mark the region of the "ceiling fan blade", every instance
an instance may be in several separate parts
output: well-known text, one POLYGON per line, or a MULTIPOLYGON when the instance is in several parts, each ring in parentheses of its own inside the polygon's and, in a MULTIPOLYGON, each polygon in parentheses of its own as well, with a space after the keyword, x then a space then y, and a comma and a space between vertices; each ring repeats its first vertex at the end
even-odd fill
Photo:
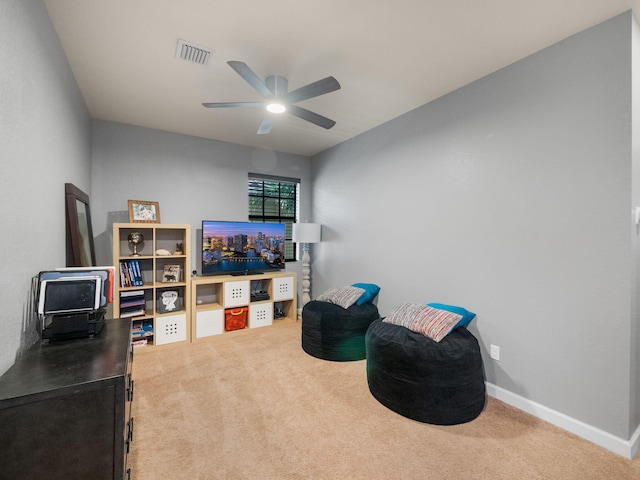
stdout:
POLYGON ((328 118, 315 113, 303 108, 294 105, 290 105, 287 109, 287 112, 302 119, 322 127, 328 129, 332 128, 336 123, 336 122, 328 118))
POLYGON ((274 117, 271 115, 265 115, 257 132, 257 134, 261 135, 262 134, 266 134, 270 133, 271 130, 274 123, 274 117))
POLYGON ((202 103, 203 106, 209 108, 217 108, 238 107, 255 107, 262 106, 265 104, 262 102, 221 102, 217 103, 202 103))
POLYGON ((322 95, 340 89, 341 87, 337 80, 334 77, 330 76, 299 88, 288 93, 285 98, 287 102, 292 103, 322 95))
POLYGON ((228 65, 232 68, 248 83, 265 98, 272 98, 273 94, 265 84, 244 62, 238 61, 227 61, 228 65))

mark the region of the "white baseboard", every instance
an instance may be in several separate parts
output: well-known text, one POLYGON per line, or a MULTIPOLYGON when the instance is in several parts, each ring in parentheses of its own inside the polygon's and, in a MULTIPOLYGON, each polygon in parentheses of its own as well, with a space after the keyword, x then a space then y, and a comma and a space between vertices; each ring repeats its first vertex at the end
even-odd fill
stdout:
POLYGON ((632 460, 640 449, 640 426, 629 440, 625 440, 592 426, 520 396, 495 385, 487 383, 487 394, 499 400, 534 416, 581 437, 612 452, 632 460))

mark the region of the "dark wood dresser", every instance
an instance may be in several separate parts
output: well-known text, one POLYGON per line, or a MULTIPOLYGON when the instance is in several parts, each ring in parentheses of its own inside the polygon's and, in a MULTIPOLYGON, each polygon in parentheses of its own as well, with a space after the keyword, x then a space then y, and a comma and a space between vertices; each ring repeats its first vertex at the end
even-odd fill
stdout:
POLYGON ((133 399, 131 325, 128 319, 107 320, 100 334, 94 337, 52 342, 37 342, 0 379, 0 479, 49 480, 65 479, 118 480, 129 478, 130 474, 127 464, 127 456, 133 436, 133 419, 131 415, 131 403, 133 399))

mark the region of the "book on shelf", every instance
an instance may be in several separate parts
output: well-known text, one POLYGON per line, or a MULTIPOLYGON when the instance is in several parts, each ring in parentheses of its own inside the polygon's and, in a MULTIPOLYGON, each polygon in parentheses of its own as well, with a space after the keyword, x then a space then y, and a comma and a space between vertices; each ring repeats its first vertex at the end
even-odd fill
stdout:
POLYGON ((145 290, 134 290, 130 291, 126 291, 120 292, 120 298, 119 302, 120 310, 119 318, 127 318, 147 315, 146 314, 146 309, 145 290))
POLYGON ((144 297, 140 298, 138 297, 131 297, 131 298, 127 300, 122 300, 121 298, 120 307, 121 309, 144 306, 145 305, 145 301, 144 297))
POLYGON ((130 318, 135 317, 142 316, 146 315, 146 311, 143 307, 139 309, 127 310, 121 310, 120 313, 120 318, 130 318))
POLYGON ((148 322, 135 322, 132 326, 132 339, 137 340, 139 339, 153 337, 154 332, 153 331, 153 325, 148 322))
POLYGON ((124 260, 120 262, 120 287, 128 287, 143 286, 144 284, 142 273, 140 266, 140 262, 137 260, 124 260))
POLYGON ((125 298, 139 296, 144 296, 144 290, 130 290, 126 291, 121 291, 120 294, 120 299, 125 298))

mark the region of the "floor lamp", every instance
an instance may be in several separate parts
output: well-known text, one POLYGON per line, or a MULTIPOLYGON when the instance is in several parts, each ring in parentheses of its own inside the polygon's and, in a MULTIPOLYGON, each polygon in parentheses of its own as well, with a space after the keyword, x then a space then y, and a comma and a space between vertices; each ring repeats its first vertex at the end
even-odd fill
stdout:
POLYGON ((321 224, 311 223, 293 223, 292 238, 294 242, 303 244, 302 269, 302 306, 303 306, 310 301, 310 288, 311 284, 310 269, 309 243, 321 243, 321 224))

